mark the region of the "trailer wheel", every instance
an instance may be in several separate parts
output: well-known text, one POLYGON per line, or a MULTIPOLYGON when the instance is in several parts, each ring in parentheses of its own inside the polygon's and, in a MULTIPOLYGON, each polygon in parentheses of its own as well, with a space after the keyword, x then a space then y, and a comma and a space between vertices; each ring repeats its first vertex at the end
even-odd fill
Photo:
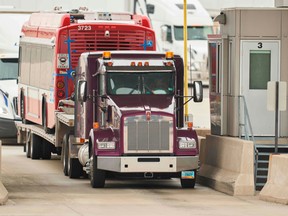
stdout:
POLYGON ((51 159, 51 143, 44 139, 43 138, 42 145, 42 159, 49 160, 51 159))
POLYGON ((27 123, 25 117, 25 108, 24 99, 24 95, 23 91, 21 91, 20 96, 20 116, 22 119, 22 123, 26 124, 27 123))
POLYGON ((194 171, 194 179, 181 179, 181 176, 180 179, 182 188, 193 188, 195 187, 196 179, 196 170, 192 170, 194 171))
POLYGON ((31 157, 31 142, 28 140, 27 139, 25 143, 26 157, 29 158, 31 157))
POLYGON ((62 149, 61 159, 62 161, 63 171, 65 176, 68 176, 68 154, 69 152, 68 153, 69 148, 68 150, 69 145, 68 144, 69 134, 65 134, 63 138, 62 149))
POLYGON ((34 134, 31 134, 31 158, 34 159, 40 159, 42 155, 42 138, 34 134))
POLYGON ((42 125, 44 129, 44 131, 48 134, 53 134, 55 132, 54 129, 48 128, 47 125, 47 104, 46 99, 47 98, 43 97, 42 102, 42 125))
POLYGON ((105 176, 106 174, 104 170, 101 170, 97 168, 97 155, 96 157, 93 153, 92 160, 91 162, 90 160, 90 181, 92 188, 103 188, 105 185, 105 176))

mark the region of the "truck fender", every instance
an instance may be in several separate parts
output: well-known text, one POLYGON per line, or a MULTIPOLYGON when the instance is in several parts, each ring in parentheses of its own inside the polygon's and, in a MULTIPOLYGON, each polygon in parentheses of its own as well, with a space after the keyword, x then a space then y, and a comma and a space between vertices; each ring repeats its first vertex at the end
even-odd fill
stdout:
POLYGON ((90 148, 92 148, 95 155, 98 155, 97 142, 97 140, 104 140, 102 139, 106 138, 111 140, 111 137, 115 137, 117 135, 112 128, 108 128, 104 129, 100 129, 94 130, 96 129, 91 129, 89 135, 89 152, 92 152, 90 148), (91 145, 90 143, 91 141, 91 145))

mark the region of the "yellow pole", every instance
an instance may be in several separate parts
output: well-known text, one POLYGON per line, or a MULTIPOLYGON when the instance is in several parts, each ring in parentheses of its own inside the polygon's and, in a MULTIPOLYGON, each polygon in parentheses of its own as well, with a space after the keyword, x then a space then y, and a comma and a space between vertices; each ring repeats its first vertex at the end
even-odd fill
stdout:
MULTIPOLYGON (((184 0, 184 5, 183 9, 184 17, 183 34, 184 38, 184 96, 188 96, 188 87, 187 64, 187 0, 184 0)), ((188 118, 188 104, 185 104, 184 111, 185 120, 189 119, 188 118)), ((188 99, 187 97, 184 97, 184 103, 186 103, 188 99)))

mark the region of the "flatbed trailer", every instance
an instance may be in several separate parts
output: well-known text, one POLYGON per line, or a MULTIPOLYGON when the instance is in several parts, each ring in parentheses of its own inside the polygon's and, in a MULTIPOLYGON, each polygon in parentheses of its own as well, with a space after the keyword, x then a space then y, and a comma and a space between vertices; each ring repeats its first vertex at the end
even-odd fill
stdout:
POLYGON ((19 122, 16 123, 17 131, 17 143, 24 143, 24 150, 28 158, 37 159, 51 159, 51 153, 55 153, 59 155, 61 154, 62 144, 64 135, 70 131, 73 131, 74 125, 74 114, 68 114, 64 112, 56 112, 55 115, 56 122, 55 129, 55 134, 50 134, 46 133, 43 126, 35 124, 30 124, 19 122))

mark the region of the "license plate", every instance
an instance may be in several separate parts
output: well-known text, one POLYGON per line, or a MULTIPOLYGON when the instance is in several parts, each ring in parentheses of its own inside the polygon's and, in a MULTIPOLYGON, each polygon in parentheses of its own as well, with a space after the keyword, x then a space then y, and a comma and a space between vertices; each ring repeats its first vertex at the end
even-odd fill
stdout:
POLYGON ((181 179, 194 179, 195 177, 195 172, 193 171, 182 171, 181 174, 181 179))

